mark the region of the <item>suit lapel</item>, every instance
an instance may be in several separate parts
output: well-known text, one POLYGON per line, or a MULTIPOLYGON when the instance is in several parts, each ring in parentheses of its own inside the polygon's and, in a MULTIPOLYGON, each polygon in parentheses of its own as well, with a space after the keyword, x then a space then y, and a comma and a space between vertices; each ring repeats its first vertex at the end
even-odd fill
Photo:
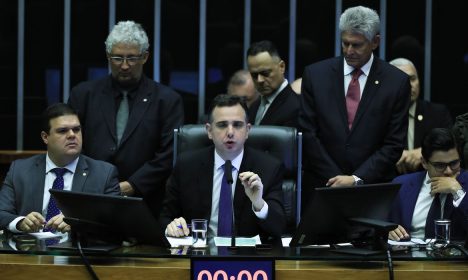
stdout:
POLYGON ((414 119, 414 136, 413 134, 414 140, 413 138, 414 147, 417 148, 416 145, 418 143, 422 143, 423 131, 424 108, 424 107, 421 101, 417 101, 414 119), (418 116, 420 115, 423 117, 420 121, 418 117, 418 116))
POLYGON ((419 172, 415 178, 409 182, 409 188, 405 192, 404 201, 402 204, 403 221, 403 225, 410 229, 412 219, 414 212, 416 203, 426 174, 425 170, 424 172, 419 172))
MULTIPOLYGON (((245 207, 245 203, 248 201, 246 200, 250 201, 246 195, 245 194, 244 188, 239 178, 236 178, 236 186, 234 196, 234 205, 235 217, 241 217, 242 209, 246 208, 245 207)), ((244 153, 239 172, 237 173, 239 174, 246 171, 250 171, 253 170, 253 163, 247 148, 245 148, 244 153)), ((238 229, 239 227, 238 221, 241 219, 236 219, 236 225, 238 229)))
POLYGON ((270 121, 273 116, 275 116, 276 111, 281 107, 287 98, 288 96, 286 95, 290 94, 289 89, 292 91, 289 84, 278 94, 278 95, 273 101, 266 112, 260 123, 261 125, 265 122, 270 121))
POLYGON ((151 92, 148 88, 148 82, 146 77, 142 77, 141 85, 140 86, 133 102, 131 113, 128 120, 127 125, 122 136, 121 145, 126 141, 136 128, 142 120, 148 107, 152 101, 151 96, 151 92))
POLYGON ((330 84, 331 88, 330 94, 333 94, 337 104, 338 104, 339 113, 343 127, 346 131, 348 130, 347 113, 346 100, 345 95, 346 93, 344 89, 344 71, 343 64, 344 59, 342 56, 341 59, 337 59, 337 63, 332 66, 332 70, 335 76, 334 81, 340 81, 337 83, 330 84))
POLYGON ((36 186, 33 191, 34 197, 39 199, 30 199, 33 203, 33 209, 41 214, 43 208, 44 190, 44 186, 46 171, 46 155, 41 155, 43 156, 38 157, 34 165, 34 170, 28 175, 29 179, 29 182, 32 182, 32 186, 36 186))
POLYGON ((84 156, 80 156, 77 165, 75 172, 73 176, 72 189, 72 191, 80 192, 84 192, 84 187, 86 180, 89 175, 88 165, 84 156))
POLYGON ((209 220, 211 213, 213 191, 214 161, 214 147, 211 147, 202 159, 200 164, 196 168, 197 172, 193 174, 198 174, 195 176, 197 183, 194 185, 198 186, 197 191, 200 198, 201 208, 209 220), (206 176, 199 176, 199 174, 207 174, 206 176))
POLYGON ((367 81, 363 90, 361 101, 359 103, 355 119, 353 123, 353 127, 359 126, 359 122, 366 110, 368 109, 371 102, 380 86, 380 81, 381 71, 379 61, 375 56, 374 59, 368 78, 367 76, 367 81))
POLYGON ((116 113, 114 95, 112 91, 111 78, 109 78, 107 82, 109 84, 103 88, 103 92, 99 95, 98 100, 98 104, 101 104, 100 109, 102 113, 103 118, 107 126, 110 135, 112 135, 114 141, 116 144, 117 139, 116 135, 115 118, 116 113))
POLYGON ((252 124, 256 123, 255 122, 256 114, 260 105, 261 98, 259 97, 251 106, 249 109, 249 122, 252 124))

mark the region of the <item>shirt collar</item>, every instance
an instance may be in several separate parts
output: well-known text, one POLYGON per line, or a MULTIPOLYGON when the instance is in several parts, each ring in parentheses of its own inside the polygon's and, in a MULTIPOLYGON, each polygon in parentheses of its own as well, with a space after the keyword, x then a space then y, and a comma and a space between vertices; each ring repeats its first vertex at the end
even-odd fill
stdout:
POLYGON ((271 95, 265 97, 268 101, 268 102, 270 105, 273 101, 279 94, 288 84, 288 80, 286 79, 284 79, 282 83, 278 89, 272 94, 269 94, 271 95))
MULTIPOLYGON (((242 150, 240 154, 232 160, 231 159, 232 166, 238 170, 238 171, 240 170, 240 166, 243 158, 244 150, 242 150)), ((218 170, 225 162, 225 160, 221 158, 221 157, 217 152, 215 148, 215 170, 218 170)))
POLYGON ((79 158, 80 157, 78 157, 67 165, 62 167, 60 167, 56 166, 50 158, 47 152, 46 159, 46 174, 50 172, 52 169, 57 168, 65 168, 70 172, 73 174, 74 174, 76 169, 79 158))
POLYGON ((409 110, 409 116, 413 118, 414 118, 416 109, 416 102, 413 102, 410 107, 409 110))
MULTIPOLYGON (((369 75, 370 69, 372 65, 374 57, 372 52, 370 59, 369 60, 369 61, 360 68, 363 73, 367 76, 369 75)), ((346 59, 343 59, 344 63, 344 76, 350 75, 354 70, 355 69, 354 67, 347 64, 346 59)))

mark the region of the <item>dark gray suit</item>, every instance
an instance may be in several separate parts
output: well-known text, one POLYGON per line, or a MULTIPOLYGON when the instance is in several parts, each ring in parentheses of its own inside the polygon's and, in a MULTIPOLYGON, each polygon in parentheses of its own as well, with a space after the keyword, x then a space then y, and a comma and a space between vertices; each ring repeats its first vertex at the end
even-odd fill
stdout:
MULTIPOLYGON (((9 223, 19 216, 25 216, 33 211, 41 213, 43 208, 44 185, 46 172, 46 154, 41 154, 25 159, 16 160, 11 165, 0 192, 0 229, 4 229, 8 227, 9 223)), ((119 195, 120 191, 117 170, 114 166, 106 162, 94 160, 81 154, 72 181, 72 191, 114 195, 119 195)))

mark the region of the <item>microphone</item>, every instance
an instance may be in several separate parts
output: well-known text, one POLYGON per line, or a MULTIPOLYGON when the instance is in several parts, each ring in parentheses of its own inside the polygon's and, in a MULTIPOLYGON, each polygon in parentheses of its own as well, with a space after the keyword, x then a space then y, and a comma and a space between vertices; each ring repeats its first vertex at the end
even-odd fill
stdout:
MULTIPOLYGON (((233 195, 231 200, 232 210, 232 216, 231 237, 231 245, 228 249, 234 250, 238 249, 237 248, 235 238, 236 234, 235 221, 234 206, 234 202, 233 195)), ((228 161, 225 161, 224 170, 226 177, 227 182, 229 186, 230 187, 231 187, 233 183, 232 172, 232 164, 230 160, 226 160, 228 161)))
POLYGON ((231 185, 233 184, 232 171, 232 164, 230 160, 226 160, 228 161, 225 161, 225 171, 227 182, 230 186, 231 185))

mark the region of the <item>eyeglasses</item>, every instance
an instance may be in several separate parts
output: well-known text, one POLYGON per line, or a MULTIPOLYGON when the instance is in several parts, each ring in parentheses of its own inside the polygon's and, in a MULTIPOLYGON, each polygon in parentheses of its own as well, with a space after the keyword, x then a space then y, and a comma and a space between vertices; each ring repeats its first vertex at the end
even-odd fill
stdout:
POLYGON ((441 172, 445 171, 448 166, 449 166, 452 171, 454 170, 458 170, 460 168, 460 164, 461 160, 459 159, 446 163, 442 162, 433 162, 429 161, 430 164, 434 167, 436 171, 441 172))
POLYGON ((138 61, 142 59, 144 54, 142 54, 138 56, 131 56, 127 57, 119 56, 109 56, 109 58, 108 58, 113 64, 117 65, 121 65, 126 61, 128 65, 132 66, 136 65, 138 61))

